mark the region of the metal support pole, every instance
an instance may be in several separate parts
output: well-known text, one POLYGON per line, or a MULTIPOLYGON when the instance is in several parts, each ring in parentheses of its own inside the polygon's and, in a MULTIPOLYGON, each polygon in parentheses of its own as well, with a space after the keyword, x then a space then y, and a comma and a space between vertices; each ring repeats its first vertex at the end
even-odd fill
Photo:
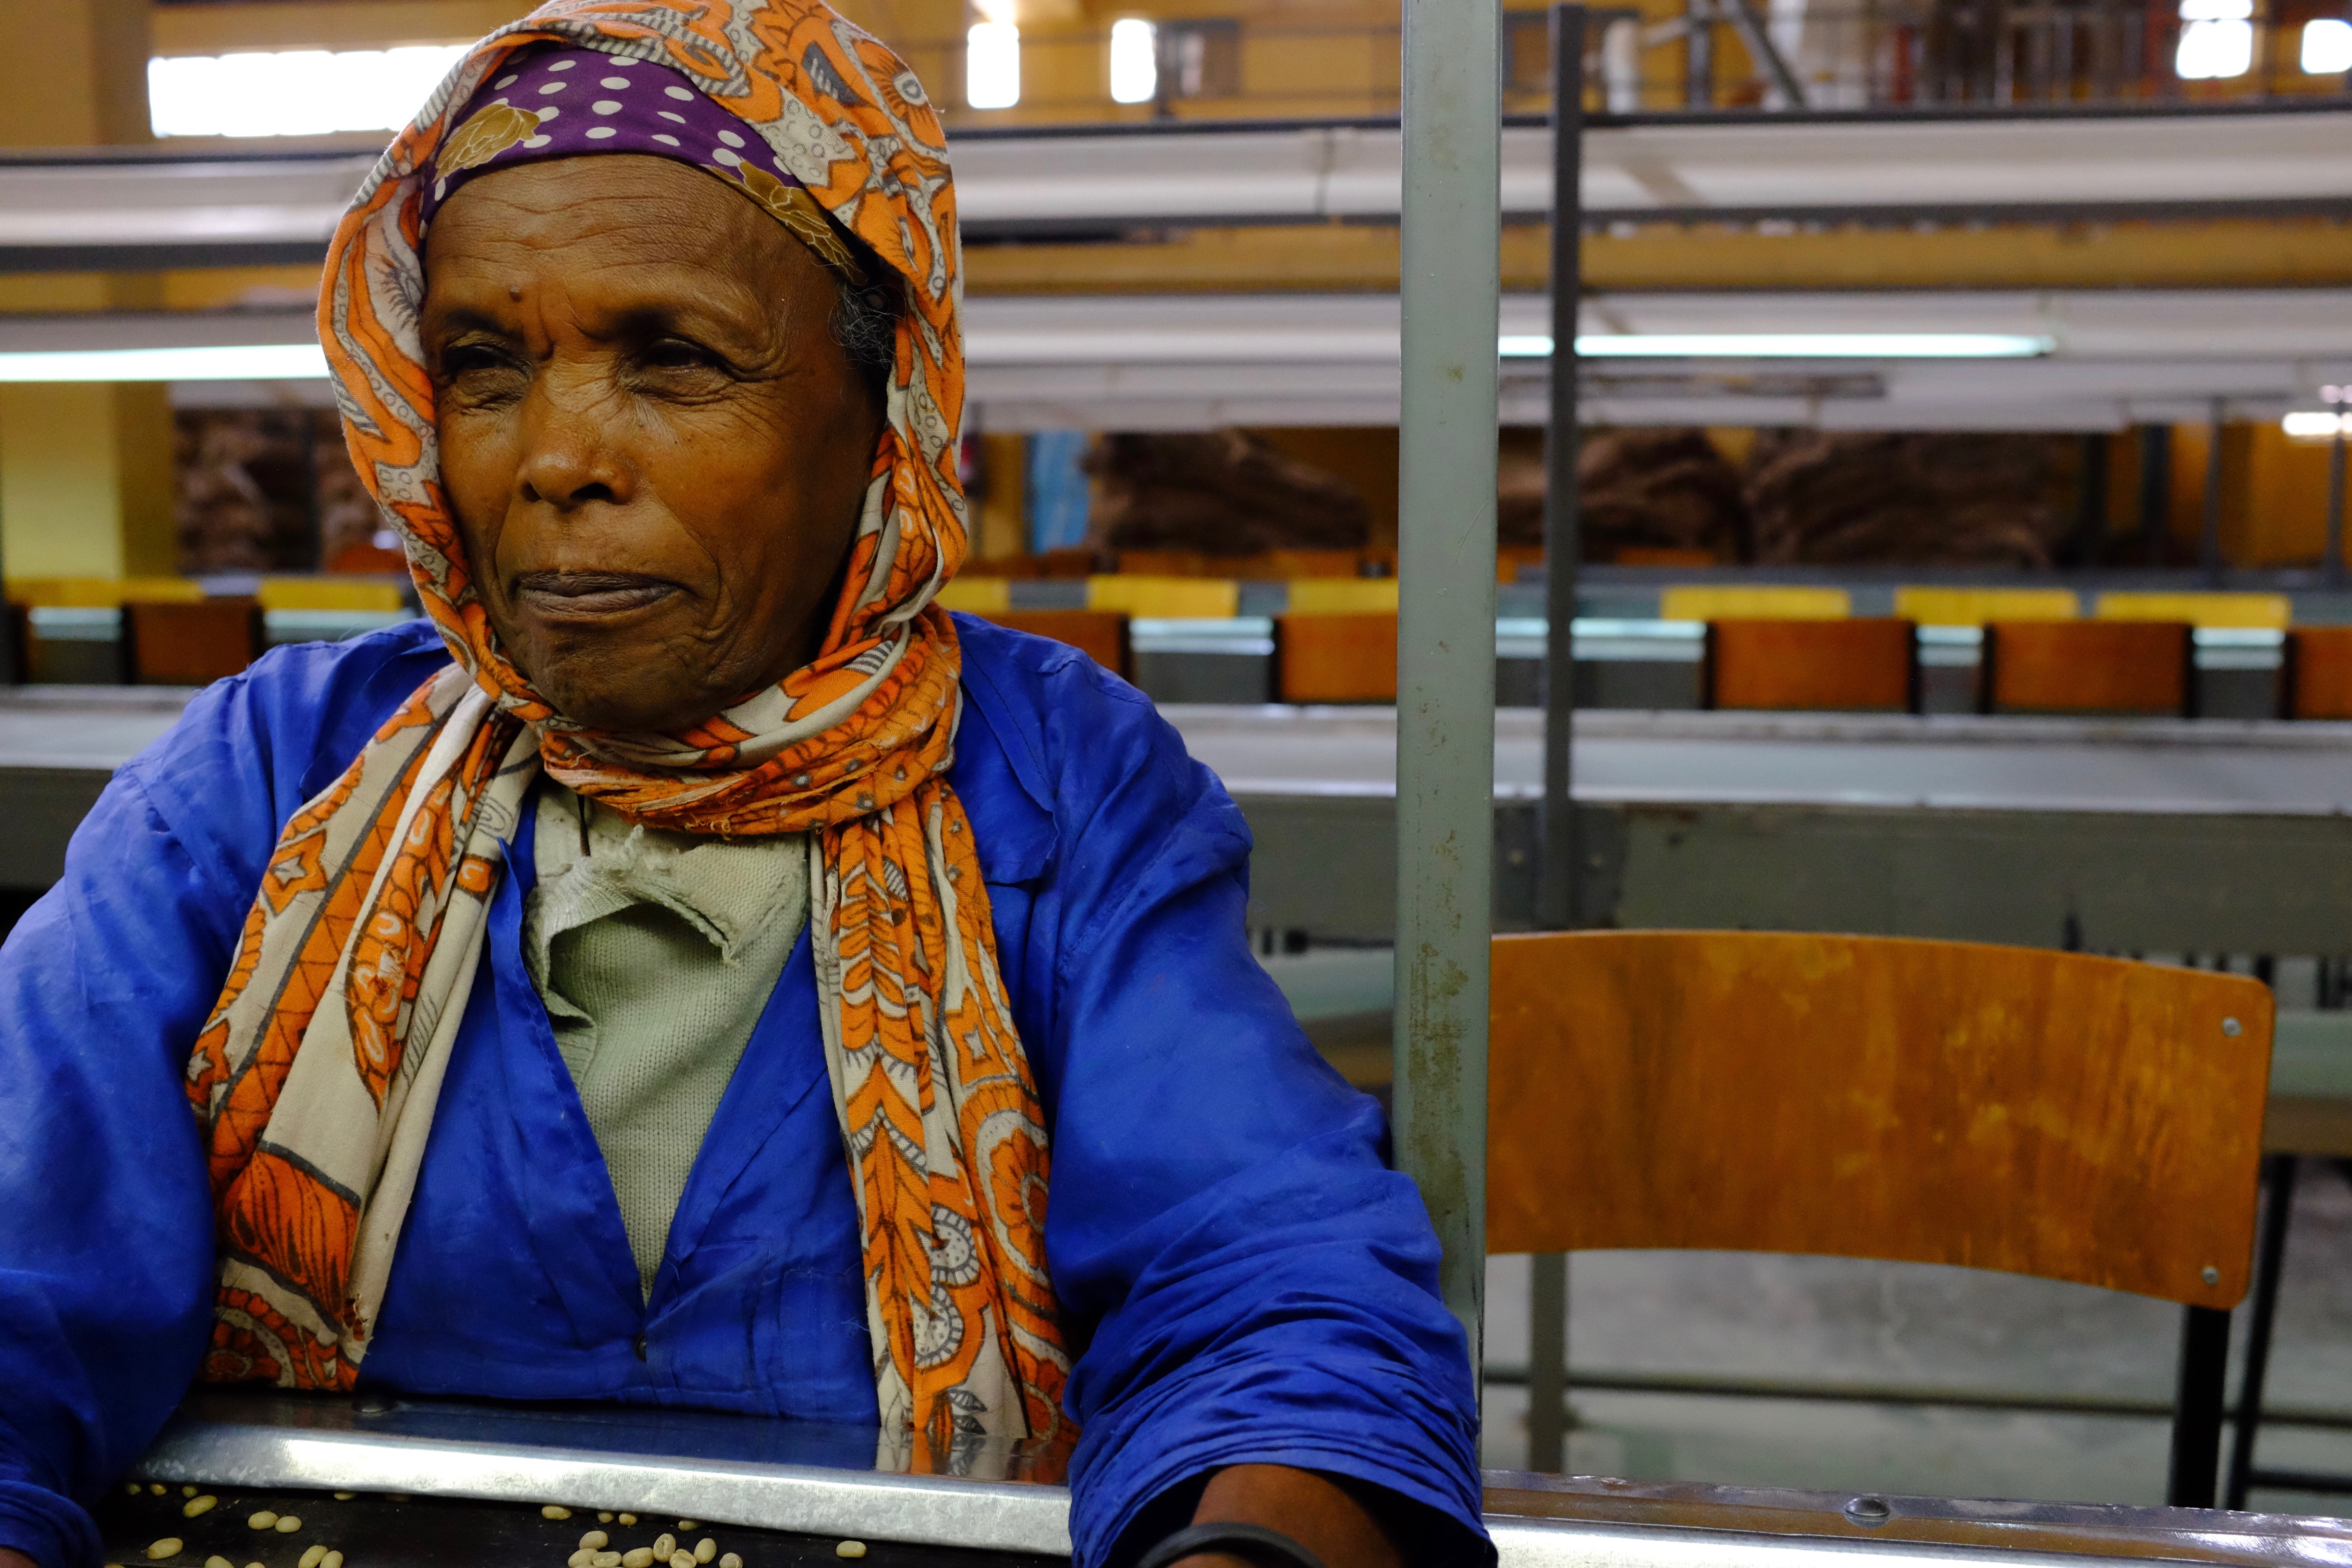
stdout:
MULTIPOLYGON (((1544 790, 1538 815, 1538 921, 1554 930, 1578 924, 1578 847, 1571 785, 1575 683, 1573 643, 1580 557, 1577 337, 1580 300, 1580 181, 1586 12, 1579 4, 1552 6, 1553 189, 1550 275, 1549 406, 1545 446, 1544 536, 1547 569, 1547 639, 1542 700, 1545 707, 1544 790)), ((1556 1474, 1566 1468, 1568 1260, 1562 1253, 1530 1258, 1528 1468, 1556 1474)))
POLYGON ((2331 405, 2337 423, 2331 443, 2328 479, 2325 553, 2321 576, 2323 586, 2338 591, 2345 585, 2346 571, 2344 557, 2344 513, 2346 481, 2347 437, 2344 426, 2346 402, 2340 397, 2331 405))
POLYGON ((1539 924, 1550 929, 1570 929, 1577 923, 1577 847, 1571 786, 1575 690, 1573 641, 1580 558, 1579 362, 1576 350, 1580 299, 1580 182, 1586 14, 1581 5, 1559 4, 1552 8, 1553 79, 1553 191, 1549 288, 1550 353, 1543 521, 1547 584, 1547 637, 1542 700, 1545 708, 1544 787, 1538 816, 1539 850, 1538 887, 1539 924))
POLYGON ((1402 426, 1400 489, 1394 1149, 1398 1167, 1416 1180, 1442 1244, 1441 1289, 1465 1330, 1473 1368, 1483 1360, 1488 1008, 1492 893, 1499 254, 1499 6, 1495 0, 1402 0, 1402 426))
POLYGON ((2203 497, 2200 554, 2200 569, 2208 584, 2219 584, 2221 569, 2220 535, 2222 492, 2225 404, 2218 397, 2210 403, 2208 450, 2203 497))
POLYGON ((1568 1254, 1549 1253, 1530 1258, 1530 1349, 1528 1379, 1529 1398, 1527 1469, 1540 1473, 1565 1473, 1570 1421, 1567 1395, 1568 1254))
POLYGON ((2162 563, 2170 503, 2170 426, 2145 425, 2138 429, 2138 503, 2144 564, 2153 567, 2162 563))

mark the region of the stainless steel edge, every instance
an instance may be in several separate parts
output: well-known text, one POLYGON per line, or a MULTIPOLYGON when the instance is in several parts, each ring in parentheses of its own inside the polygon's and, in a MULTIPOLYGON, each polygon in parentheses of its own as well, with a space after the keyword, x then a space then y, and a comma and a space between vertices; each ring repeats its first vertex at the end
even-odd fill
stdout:
MULTIPOLYGON (((2082 1556, 2003 1547, 1761 1533, 1662 1526, 1527 1519, 1489 1514, 1486 1521, 1497 1549, 1499 1568, 1792 1568, 1865 1562, 1873 1568, 1958 1568, 1964 1564, 1997 1565, 2000 1568, 2082 1568, 2082 1556)), ((2128 1553, 2102 1557, 2102 1561, 2129 1561, 2128 1553)))
POLYGON ((209 1422, 183 1422, 166 1430, 131 1475, 150 1481, 202 1481, 213 1485, 404 1492, 675 1515, 712 1522, 814 1534, 1068 1555, 1068 1493, 1059 1487, 829 1469, 814 1467, 608 1454, 587 1450, 377 1436, 324 1429, 242 1427, 209 1422))

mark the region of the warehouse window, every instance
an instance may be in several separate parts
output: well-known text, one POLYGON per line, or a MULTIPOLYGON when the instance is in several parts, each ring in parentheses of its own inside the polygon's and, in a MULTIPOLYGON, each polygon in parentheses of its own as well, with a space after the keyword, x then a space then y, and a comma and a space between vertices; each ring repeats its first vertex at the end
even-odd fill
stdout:
POLYGON ((347 51, 302 50, 152 58, 148 65, 151 124, 155 135, 259 137, 397 130, 407 124, 433 89, 467 53, 468 45, 347 51))
POLYGON ((2300 68, 2305 74, 2317 75, 2339 74, 2352 69, 2352 24, 2341 19, 2325 18, 2306 22, 2301 33, 2300 68))
POLYGON ((1011 21, 985 21, 972 25, 967 36, 966 103, 974 110, 1004 109, 1018 105, 1021 94, 1019 28, 1011 21))
POLYGON ((1158 93, 1157 29, 1151 22, 1139 18, 1124 18, 1114 22, 1109 34, 1109 89, 1112 100, 1121 103, 1150 102, 1158 93))
POLYGON ((2221 79, 2244 75, 2252 67, 2253 42, 2251 0, 2182 0, 2179 14, 2184 24, 2176 56, 2177 75, 2182 79, 2221 79))

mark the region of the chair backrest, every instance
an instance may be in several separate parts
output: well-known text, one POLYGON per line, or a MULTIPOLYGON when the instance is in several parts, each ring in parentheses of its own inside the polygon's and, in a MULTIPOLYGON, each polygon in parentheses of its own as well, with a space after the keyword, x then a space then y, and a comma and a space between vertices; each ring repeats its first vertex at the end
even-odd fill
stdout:
POLYGON ((2281 718, 2294 720, 2352 720, 2352 625, 2294 628, 2285 634, 2283 668, 2279 689, 2281 718))
POLYGON ((1394 702, 1397 693, 1398 617, 1394 613, 1286 615, 1276 618, 1276 684, 1278 700, 1288 703, 1394 702))
POLYGON ((1079 649, 1102 666, 1125 679, 1133 679, 1128 616, 1115 612, 1093 610, 1009 610, 980 612, 984 619, 1015 629, 1056 640, 1079 649))
POLYGON ((1487 1247, 1496 1253, 1642 1247, 1767 1251, 1960 1265, 2069 1280, 2220 1310, 2239 1301, 2248 1284, 2273 1009, 2267 986, 2247 978, 2049 951, 1896 939, 1783 933, 1634 931, 1499 937, 1493 944, 1487 1247))
POLYGON ((1708 709, 1916 711, 1919 699, 1916 626, 1908 620, 1873 617, 1839 620, 1729 619, 1707 622, 1701 682, 1701 706, 1708 709))
POLYGON ((1979 677, 1979 710, 1984 712, 2103 713, 2180 717, 2194 715, 2193 628, 2184 621, 2078 621, 1989 622, 1984 628, 1979 677))
POLYGON ((122 635, 126 644, 126 660, 133 683, 200 686, 239 673, 264 651, 263 610, 257 597, 214 597, 194 602, 127 600, 122 608, 122 635))

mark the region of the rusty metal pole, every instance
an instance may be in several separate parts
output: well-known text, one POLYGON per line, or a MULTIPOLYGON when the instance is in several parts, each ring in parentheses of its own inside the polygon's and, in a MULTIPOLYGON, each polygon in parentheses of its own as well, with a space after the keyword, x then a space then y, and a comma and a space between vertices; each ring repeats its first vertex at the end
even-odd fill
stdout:
POLYGON ((1499 5, 1496 0, 1402 0, 1402 369, 1396 808, 1398 838, 1394 1160, 1418 1184, 1443 1247, 1442 1291, 1467 1333, 1473 1369, 1483 1358, 1489 948, 1492 891, 1499 254, 1499 5))

